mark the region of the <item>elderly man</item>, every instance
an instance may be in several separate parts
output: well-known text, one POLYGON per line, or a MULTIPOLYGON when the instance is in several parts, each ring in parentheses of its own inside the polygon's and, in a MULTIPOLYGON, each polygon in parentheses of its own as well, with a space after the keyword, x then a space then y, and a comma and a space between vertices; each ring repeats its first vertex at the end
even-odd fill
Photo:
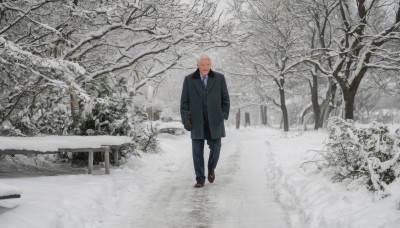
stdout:
POLYGON ((210 149, 210 153, 208 161, 208 174, 207 178, 210 183, 213 183, 215 179, 215 169, 217 165, 220 153, 221 145, 221 137, 225 137, 224 119, 227 120, 229 115, 230 101, 227 87, 224 75, 211 70, 211 60, 207 55, 202 55, 197 62, 198 69, 193 73, 185 77, 181 97, 181 104, 180 109, 182 121, 186 130, 191 131, 192 145, 192 153, 196 178, 196 188, 200 188, 204 186, 205 181, 204 158, 204 144, 206 139, 210 149))

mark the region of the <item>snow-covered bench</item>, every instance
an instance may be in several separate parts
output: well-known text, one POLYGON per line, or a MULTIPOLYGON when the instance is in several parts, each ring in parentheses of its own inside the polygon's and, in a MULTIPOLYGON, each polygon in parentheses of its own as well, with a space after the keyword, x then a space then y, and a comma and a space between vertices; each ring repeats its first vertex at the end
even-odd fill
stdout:
POLYGON ((16 207, 19 203, 19 199, 17 198, 21 198, 21 194, 22 192, 19 188, 12 186, 0 183, 0 207, 8 208, 12 208, 16 207))
POLYGON ((0 183, 0 200, 11 199, 16 198, 20 198, 21 196, 21 190, 13 186, 8 185, 0 183))
POLYGON ((42 137, 0 137, 0 154, 54 154, 62 152, 85 152, 89 153, 89 174, 93 173, 93 152, 103 152, 105 156, 105 173, 110 174, 109 163, 109 153, 113 151, 116 163, 114 164, 118 166, 118 151, 121 146, 132 142, 131 137, 121 136, 44 136, 42 137))
POLYGON ((178 134, 184 134, 185 132, 185 130, 183 125, 181 122, 173 121, 171 122, 163 122, 158 125, 157 129, 158 129, 160 133, 178 134))

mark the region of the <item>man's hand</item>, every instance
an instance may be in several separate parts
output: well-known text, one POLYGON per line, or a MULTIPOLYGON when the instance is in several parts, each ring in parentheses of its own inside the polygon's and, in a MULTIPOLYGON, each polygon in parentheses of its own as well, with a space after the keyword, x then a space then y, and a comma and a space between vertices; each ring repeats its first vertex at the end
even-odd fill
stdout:
POLYGON ((191 131, 192 127, 190 121, 184 121, 183 124, 184 124, 184 128, 188 131, 191 131))

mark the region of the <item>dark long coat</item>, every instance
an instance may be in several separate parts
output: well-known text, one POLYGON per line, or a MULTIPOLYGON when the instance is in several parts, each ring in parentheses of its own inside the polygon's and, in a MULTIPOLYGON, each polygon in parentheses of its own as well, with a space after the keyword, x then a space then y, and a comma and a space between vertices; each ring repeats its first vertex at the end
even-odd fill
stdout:
MULTIPOLYGON (((230 100, 224 75, 210 70, 208 75, 207 90, 207 111, 211 138, 214 139, 225 137, 224 119, 227 120, 229 115, 230 105, 230 100)), ((191 139, 204 139, 204 121, 203 117, 202 94, 204 89, 200 77, 199 68, 195 72, 185 77, 181 97, 181 103, 180 107, 181 117, 183 122, 190 120, 192 126, 191 135, 191 139)))

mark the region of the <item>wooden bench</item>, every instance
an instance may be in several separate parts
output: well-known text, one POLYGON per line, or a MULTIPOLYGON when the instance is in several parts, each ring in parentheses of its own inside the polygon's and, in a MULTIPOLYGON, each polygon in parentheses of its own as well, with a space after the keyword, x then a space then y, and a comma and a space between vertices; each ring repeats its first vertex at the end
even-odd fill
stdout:
POLYGON ((158 131, 161 133, 167 133, 176 135, 179 134, 183 134, 186 132, 182 123, 174 121, 175 122, 163 122, 157 126, 158 131))
MULTIPOLYGON (((64 152, 70 152, 89 153, 88 166, 89 170, 88 171, 89 175, 93 173, 93 152, 100 152, 104 153, 105 163, 105 173, 108 174, 110 173, 110 161, 109 157, 111 152, 113 152, 115 161, 114 165, 119 166, 118 156, 119 157, 118 151, 122 145, 128 144, 126 136, 124 139, 118 138, 114 138, 111 136, 107 138, 101 138, 102 136, 60 136, 58 137, 50 137, 45 140, 41 142, 39 137, 35 138, 34 137, 18 138, 11 138, 8 140, 14 140, 17 144, 21 139, 21 143, 24 139, 27 141, 31 140, 30 143, 34 142, 33 139, 38 140, 39 138, 39 143, 43 143, 42 144, 41 150, 14 149, 10 148, 0 148, 0 154, 6 154, 10 155, 19 154, 26 154, 24 155, 33 154, 56 154, 64 152), (74 139, 83 141, 87 139, 89 141, 95 139, 99 137, 99 139, 105 139, 106 144, 105 145, 97 143, 92 144, 90 143, 84 143, 85 147, 78 148, 70 141, 68 141, 68 137, 74 139), (43 147, 49 139, 61 142, 56 145, 49 145, 49 151, 43 151, 43 147), (59 148, 59 145, 69 146, 64 148, 59 148)), ((0 137, 0 142, 9 139, 4 137, 0 137)))
POLYGON ((89 167, 88 173, 92 175, 93 171, 94 152, 103 152, 104 154, 105 170, 105 174, 110 174, 110 161, 109 157, 111 152, 113 151, 114 157, 114 164, 115 166, 119 166, 119 159, 118 161, 119 156, 118 152, 120 147, 123 146, 115 145, 105 145, 100 148, 76 148, 72 149, 68 148, 61 148, 57 151, 60 152, 85 152, 89 153, 88 160, 88 169, 89 167))
POLYGON ((12 149, 4 150, 0 150, 0 154, 10 154, 8 155, 22 154, 26 155, 33 154, 37 155, 38 154, 56 154, 64 152, 76 152, 80 153, 84 152, 89 153, 88 166, 89 170, 88 171, 89 175, 93 173, 93 153, 96 152, 102 152, 104 153, 105 163, 105 174, 110 174, 110 162, 109 155, 113 150, 114 158, 114 164, 115 166, 119 166, 119 160, 118 162, 119 155, 118 150, 119 152, 119 148, 123 145, 105 145, 100 148, 61 148, 57 150, 59 151, 45 151, 47 152, 32 150, 16 150, 12 149))

